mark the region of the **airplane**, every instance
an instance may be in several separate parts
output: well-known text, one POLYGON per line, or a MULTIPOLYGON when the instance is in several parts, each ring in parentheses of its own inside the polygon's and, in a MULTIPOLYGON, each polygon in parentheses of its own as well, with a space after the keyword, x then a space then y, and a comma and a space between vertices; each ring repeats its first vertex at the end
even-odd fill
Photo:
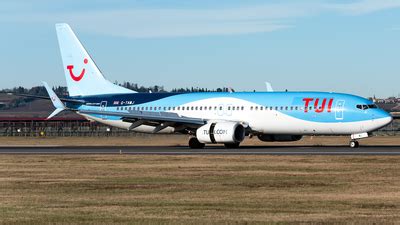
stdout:
POLYGON ((269 86, 267 92, 232 92, 182 93, 138 93, 112 83, 105 78, 68 24, 63 23, 55 25, 69 93, 69 97, 60 99, 48 85, 43 83, 56 110, 48 118, 48 120, 64 110, 71 110, 83 116, 89 120, 135 132, 154 133, 180 133, 190 135, 188 146, 195 149, 204 148, 206 144, 223 144, 227 148, 238 148, 246 136, 257 136, 260 141, 269 142, 287 142, 298 141, 305 135, 350 135, 349 147, 356 149, 359 145, 358 139, 370 137, 374 131, 387 125, 393 121, 390 114, 376 106, 372 101, 365 98, 349 94, 326 92, 283 92, 273 91, 269 86))

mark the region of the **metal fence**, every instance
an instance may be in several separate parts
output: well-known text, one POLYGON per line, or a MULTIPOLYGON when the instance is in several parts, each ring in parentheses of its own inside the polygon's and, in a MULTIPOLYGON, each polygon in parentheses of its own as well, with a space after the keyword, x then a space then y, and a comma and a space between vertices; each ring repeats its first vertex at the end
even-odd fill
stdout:
POLYGON ((37 137, 42 136, 65 137, 69 137, 76 136, 74 137, 97 136, 124 136, 137 135, 133 132, 130 132, 126 130, 108 126, 94 122, 90 122, 85 120, 73 120, 69 121, 0 121, 0 136, 14 136, 37 137))

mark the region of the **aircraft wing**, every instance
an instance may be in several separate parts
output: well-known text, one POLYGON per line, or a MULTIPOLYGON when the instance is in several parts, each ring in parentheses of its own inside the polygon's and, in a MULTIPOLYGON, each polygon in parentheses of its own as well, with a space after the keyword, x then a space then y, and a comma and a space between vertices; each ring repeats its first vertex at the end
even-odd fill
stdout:
POLYGON ((130 130, 135 128, 141 125, 151 125, 156 126, 155 130, 152 132, 156 133, 161 130, 169 126, 177 128, 197 128, 205 124, 206 124, 206 120, 199 118, 186 117, 170 112, 153 112, 132 110, 127 112, 115 112, 96 110, 80 110, 77 112, 84 114, 95 115, 114 116, 121 117, 124 122, 128 122, 132 123, 130 130))

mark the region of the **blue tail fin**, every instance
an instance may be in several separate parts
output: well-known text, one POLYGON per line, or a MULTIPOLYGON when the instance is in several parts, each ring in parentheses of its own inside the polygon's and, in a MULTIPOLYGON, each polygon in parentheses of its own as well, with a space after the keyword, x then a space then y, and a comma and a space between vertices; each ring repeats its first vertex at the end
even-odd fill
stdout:
POLYGON ((130 93, 134 93, 134 91, 116 85, 105 79, 101 72, 97 67, 95 63, 76 36, 68 24, 56 24, 56 28, 60 50, 63 62, 65 75, 70 96, 83 96, 107 94, 130 93))

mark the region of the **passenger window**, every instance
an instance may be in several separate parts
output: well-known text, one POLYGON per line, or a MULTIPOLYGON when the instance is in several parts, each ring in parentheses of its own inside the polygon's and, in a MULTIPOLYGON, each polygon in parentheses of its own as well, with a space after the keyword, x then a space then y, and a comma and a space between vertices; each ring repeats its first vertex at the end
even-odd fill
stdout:
POLYGON ((253 110, 253 106, 252 107, 251 105, 250 110, 253 110))

